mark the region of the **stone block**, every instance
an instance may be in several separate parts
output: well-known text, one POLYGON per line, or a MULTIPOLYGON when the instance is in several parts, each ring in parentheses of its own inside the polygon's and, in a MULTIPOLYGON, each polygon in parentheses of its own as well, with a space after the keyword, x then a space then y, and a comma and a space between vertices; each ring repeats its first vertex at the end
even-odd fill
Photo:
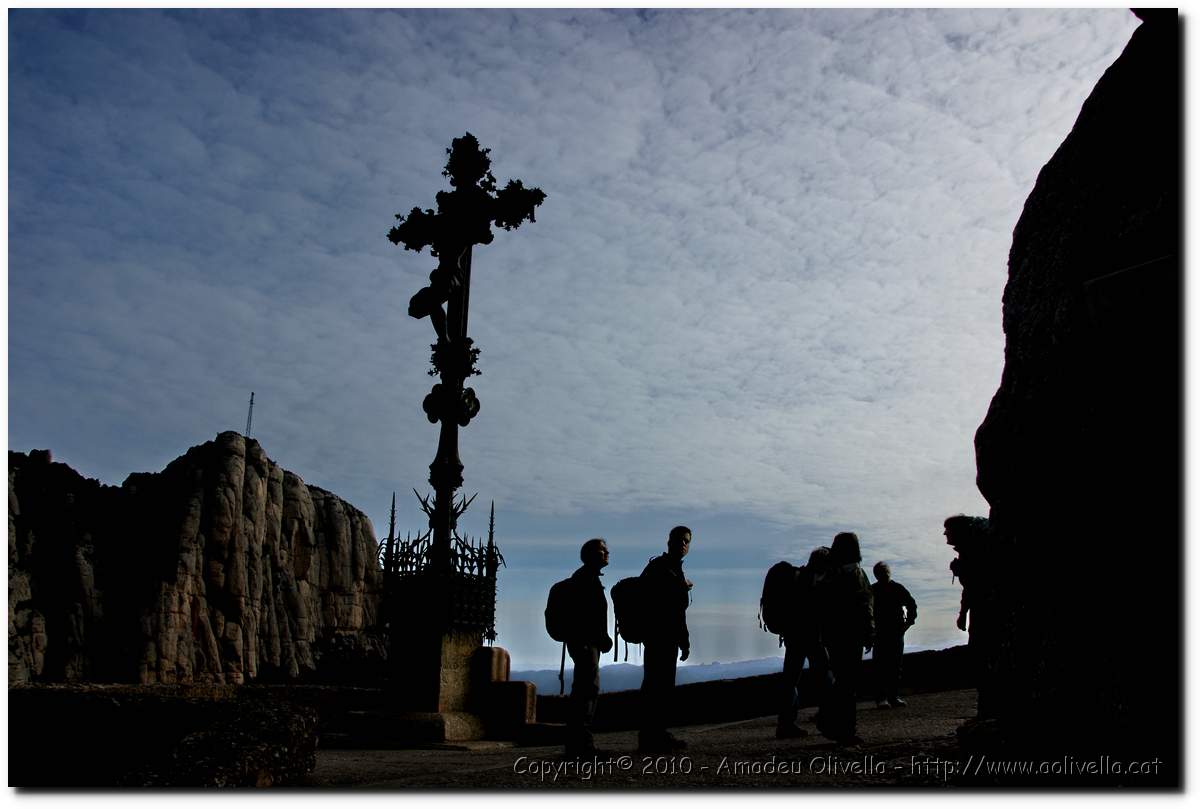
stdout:
POLYGON ((511 668, 509 652, 501 647, 481 647, 473 653, 471 678, 473 686, 485 686, 492 683, 508 681, 511 668))
POLYGON ((484 739, 486 726, 480 716, 465 712, 412 712, 376 714, 365 711, 354 724, 344 729, 343 735, 347 738, 331 738, 332 746, 360 748, 369 747, 388 749, 484 739))
POLYGON ((482 714, 487 725, 488 737, 509 739, 519 737, 525 725, 536 722, 536 689, 533 683, 524 681, 491 682, 484 693, 484 704, 482 714))

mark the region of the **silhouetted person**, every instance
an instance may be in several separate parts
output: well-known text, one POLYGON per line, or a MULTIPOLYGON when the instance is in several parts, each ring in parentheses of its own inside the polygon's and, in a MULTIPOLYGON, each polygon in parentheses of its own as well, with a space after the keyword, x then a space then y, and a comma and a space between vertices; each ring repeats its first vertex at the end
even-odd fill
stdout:
POLYGON ((960 630, 969 631, 969 650, 978 677, 978 715, 986 719, 992 711, 987 695, 993 692, 992 681, 997 653, 995 620, 994 585, 988 559, 989 521, 985 518, 960 515, 949 516, 944 522, 946 542, 959 554, 950 564, 951 573, 962 583, 962 593, 956 625, 960 630))
POLYGON ((854 533, 844 532, 835 536, 830 553, 830 571, 818 588, 821 618, 821 636, 828 658, 832 684, 820 709, 818 728, 822 734, 842 744, 859 744, 862 740, 856 735, 856 717, 855 696, 864 650, 869 651, 873 645, 874 628, 872 595, 869 583, 859 564, 861 555, 858 538, 854 533))
POLYGON ((904 634, 915 622, 917 614, 917 604, 905 587, 891 579, 890 567, 882 561, 876 563, 873 570, 877 582, 872 585, 875 637, 873 658, 876 681, 876 701, 879 708, 902 707, 906 704, 899 696, 898 692, 904 644, 904 634))
POLYGON ((968 631, 968 616, 971 612, 974 601, 981 595, 983 571, 982 557, 985 551, 984 545, 988 521, 984 518, 955 515, 944 520, 944 534, 947 544, 953 547, 959 556, 950 563, 951 574, 960 581, 962 588, 959 613, 955 625, 962 631, 968 631))
POLYGON ((595 713, 599 692, 599 656, 612 648, 613 642, 607 632, 608 603, 604 587, 600 580, 603 568, 608 565, 609 553, 604 538, 595 538, 587 541, 581 548, 580 557, 583 565, 570 577, 575 586, 574 637, 568 638, 566 645, 574 665, 569 707, 566 750, 568 757, 589 756, 596 753, 590 727, 595 713))
POLYGON ((659 752, 684 749, 687 744, 666 731, 666 721, 675 683, 677 661, 689 658, 690 640, 686 620, 686 615, 692 583, 683 576, 682 563, 689 550, 692 534, 687 526, 677 526, 669 532, 667 552, 651 560, 641 575, 650 580, 647 628, 644 644, 644 671, 641 689, 642 705, 642 720, 638 746, 640 751, 659 752))
POLYGON ((784 692, 782 698, 782 708, 777 721, 776 738, 790 738, 807 736, 808 732, 795 724, 801 700, 799 687, 805 660, 809 662, 810 682, 814 688, 813 701, 818 704, 824 694, 828 672, 827 658, 821 642, 815 589, 819 580, 823 580, 828 562, 829 547, 819 547, 811 553, 807 564, 797 570, 795 613, 789 633, 782 637, 786 648, 783 672, 784 692))

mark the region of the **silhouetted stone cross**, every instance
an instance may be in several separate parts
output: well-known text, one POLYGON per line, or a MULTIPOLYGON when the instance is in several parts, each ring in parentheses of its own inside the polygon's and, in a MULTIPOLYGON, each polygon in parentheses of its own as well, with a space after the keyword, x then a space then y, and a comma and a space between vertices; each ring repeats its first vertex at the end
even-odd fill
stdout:
POLYGON ((511 180, 498 191, 490 167, 489 149, 482 149, 477 139, 469 133, 453 140, 443 173, 455 190, 436 193, 438 210, 414 208, 406 215, 396 214, 398 224, 387 233, 390 241, 416 252, 428 245, 439 264, 429 276, 430 283, 411 297, 408 312, 414 318, 430 317, 438 338, 433 347, 431 375, 439 375, 440 381, 425 398, 423 407, 431 423, 442 422, 437 456, 431 466, 430 482, 436 493, 434 508, 428 510, 434 547, 441 564, 449 565, 450 541, 461 509, 454 505, 454 491, 463 484, 462 467, 458 454, 458 427, 465 427, 480 409, 474 390, 462 387, 466 378, 479 372, 474 368, 478 353, 467 333, 472 247, 476 245, 493 242, 492 224, 511 231, 527 220, 533 223, 535 209, 547 197, 539 188, 525 188, 521 180, 511 180))

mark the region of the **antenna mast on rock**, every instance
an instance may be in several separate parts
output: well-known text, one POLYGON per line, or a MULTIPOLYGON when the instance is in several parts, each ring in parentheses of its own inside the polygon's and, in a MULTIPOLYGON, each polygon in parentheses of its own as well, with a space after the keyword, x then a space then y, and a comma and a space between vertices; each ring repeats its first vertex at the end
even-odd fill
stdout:
POLYGON ((244 433, 245 437, 250 437, 254 402, 254 392, 252 391, 250 396, 248 413, 246 425, 244 433))

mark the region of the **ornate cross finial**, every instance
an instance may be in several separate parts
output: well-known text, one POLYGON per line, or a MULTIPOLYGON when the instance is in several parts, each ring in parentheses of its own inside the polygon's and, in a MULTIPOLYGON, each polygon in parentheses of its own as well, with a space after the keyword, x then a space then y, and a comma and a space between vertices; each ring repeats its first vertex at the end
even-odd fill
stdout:
POLYGON ((439 191, 436 195, 438 211, 413 207, 407 215, 396 214, 397 224, 388 233, 389 241, 419 253, 426 245, 440 262, 429 277, 430 284, 416 293, 410 301, 408 312, 414 318, 430 317, 439 340, 460 341, 466 337, 466 296, 470 269, 470 248, 475 244, 489 244, 493 241, 492 224, 510 231, 526 221, 535 222, 535 210, 547 196, 538 188, 525 188, 521 180, 511 180, 497 192, 495 179, 490 170, 490 149, 483 149, 473 135, 468 132, 452 141, 443 175, 449 179, 454 191, 439 191), (452 298, 457 291, 465 293, 461 311, 457 311, 452 298), (443 304, 449 304, 449 311, 442 311, 443 304))

